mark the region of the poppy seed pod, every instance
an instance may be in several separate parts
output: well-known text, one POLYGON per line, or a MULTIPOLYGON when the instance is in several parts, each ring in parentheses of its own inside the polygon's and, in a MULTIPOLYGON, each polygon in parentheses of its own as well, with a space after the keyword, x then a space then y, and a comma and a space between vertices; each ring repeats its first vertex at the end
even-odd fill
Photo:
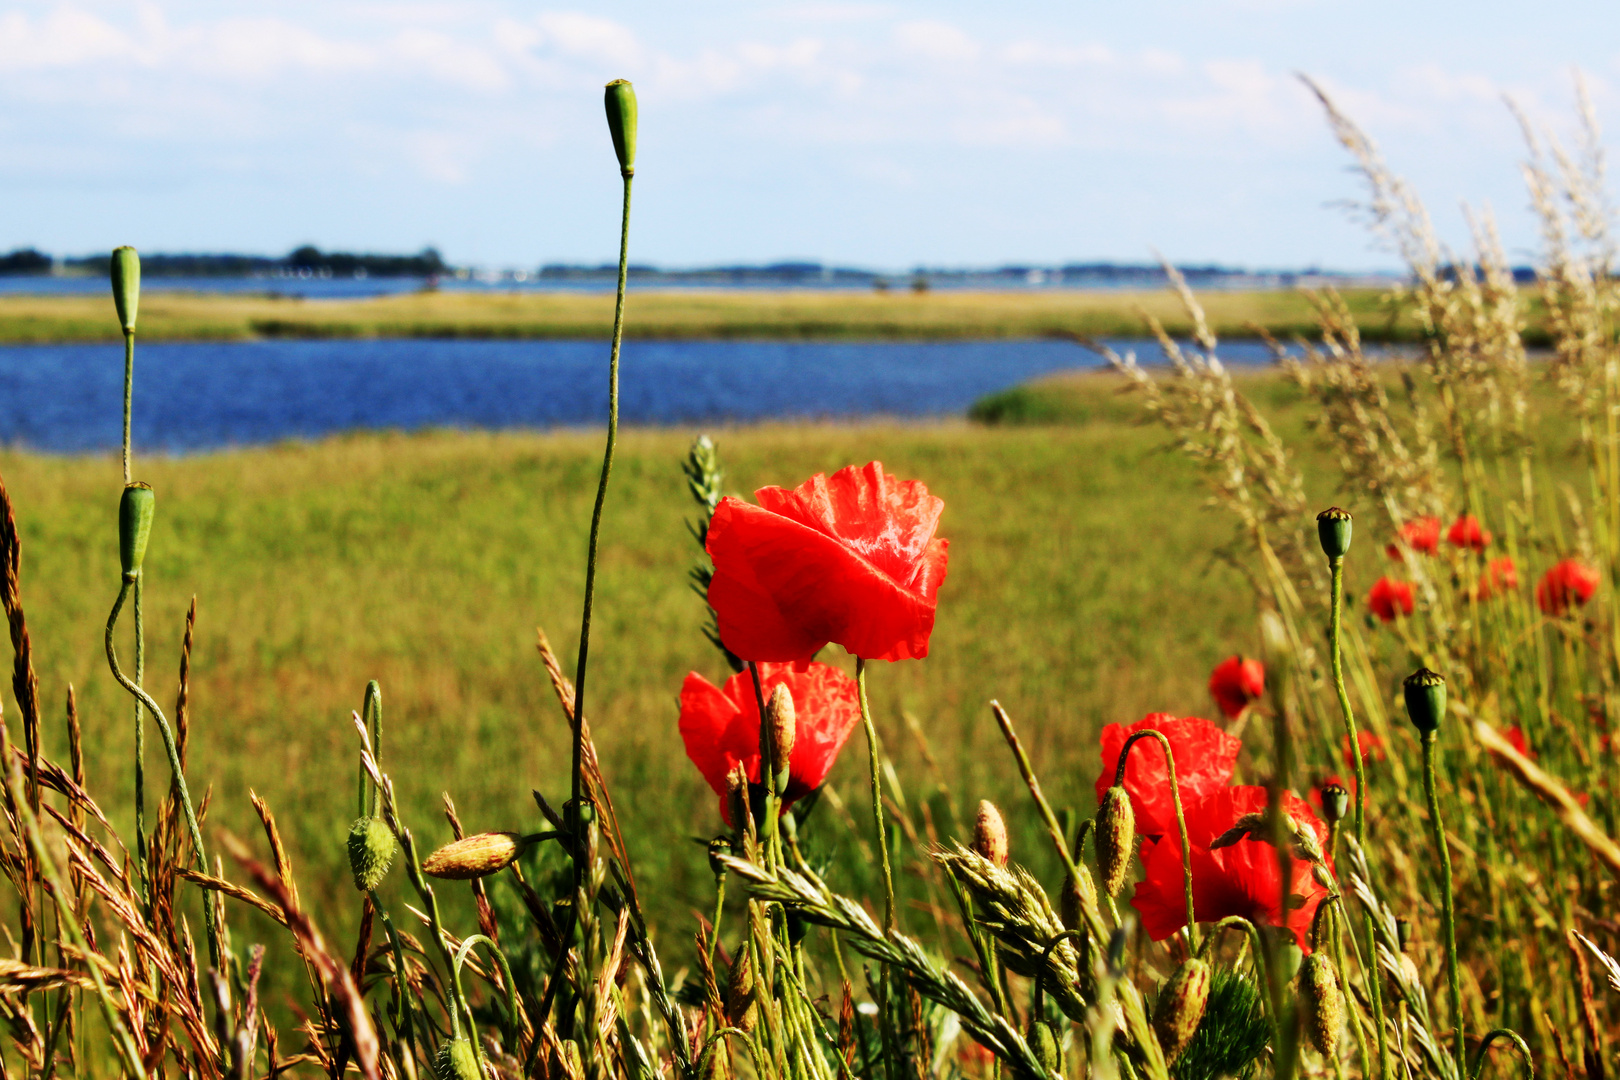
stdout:
POLYGON ((1337 783, 1327 783, 1319 790, 1323 818, 1330 823, 1341 821, 1346 817, 1349 809, 1349 793, 1346 788, 1337 783))
POLYGON ((1336 972, 1325 953, 1319 951, 1306 958, 1299 974, 1298 998, 1305 1030, 1311 1043, 1324 1058, 1333 1058, 1337 1053, 1338 1044, 1344 1021, 1344 1005, 1336 972))
POLYGON ((730 840, 723 836, 717 836, 708 843, 708 860, 712 873, 718 878, 723 878, 727 872, 727 868, 721 860, 721 856, 730 856, 733 850, 730 840))
POLYGON ((1153 1025, 1167 1061, 1173 1061, 1188 1045, 1198 1029, 1206 1009, 1212 977, 1210 964, 1194 956, 1174 972, 1161 989, 1154 1012, 1153 1025))
POLYGON ((631 82, 617 78, 605 86, 605 105, 608 123, 616 155, 620 165, 622 176, 633 176, 637 133, 637 101, 631 82))
POLYGON ((434 1070, 437 1080, 480 1080, 477 1059, 470 1041, 464 1037, 456 1037, 442 1044, 436 1056, 434 1070))
POLYGON ((1058 1074, 1060 1067, 1060 1053, 1058 1041, 1050 1023, 1040 1019, 1034 1019, 1030 1022, 1026 1037, 1027 1042, 1036 1059, 1047 1074, 1058 1074))
POLYGON ((116 312, 124 333, 131 334, 135 333, 140 289, 140 262, 138 254, 133 247, 122 246, 112 251, 110 263, 110 280, 116 312))
POLYGON ((1349 512, 1337 507, 1331 507, 1318 514, 1317 519, 1319 539, 1325 555, 1331 560, 1342 559, 1347 553, 1351 543, 1352 531, 1352 518, 1349 512))
POLYGON ((347 842, 348 855, 356 888, 364 893, 376 888, 387 874, 396 850, 397 842, 394 834, 380 818, 368 816, 357 819, 351 827, 347 842))
POLYGON ((975 822, 972 849, 978 854, 998 867, 1005 867, 1009 857, 1009 845, 1007 831, 999 810, 989 801, 981 799, 975 822))
POLYGON ((797 721, 796 712, 791 692, 785 684, 778 684, 772 692, 766 708, 766 718, 771 759, 773 767, 775 791, 779 793, 786 790, 789 777, 789 765, 796 738, 797 721))
POLYGON ((121 496, 119 512, 119 531, 121 566, 124 579, 132 582, 140 572, 146 550, 155 511, 155 494, 149 484, 136 482, 126 486, 121 496))
POLYGON ((1118 894, 1124 883, 1135 840, 1135 817, 1130 798, 1122 784, 1108 788, 1098 813, 1095 843, 1104 892, 1111 897, 1118 894))
POLYGON ((528 845, 523 835, 513 832, 492 832, 469 836, 441 847, 422 861, 422 872, 432 877, 454 880, 465 880, 485 877, 505 869, 524 853, 528 845))
POLYGON ((1405 703, 1410 722, 1425 736, 1432 734, 1438 729, 1446 711, 1446 685, 1442 676, 1426 668, 1420 668, 1405 679, 1403 685, 1405 703))

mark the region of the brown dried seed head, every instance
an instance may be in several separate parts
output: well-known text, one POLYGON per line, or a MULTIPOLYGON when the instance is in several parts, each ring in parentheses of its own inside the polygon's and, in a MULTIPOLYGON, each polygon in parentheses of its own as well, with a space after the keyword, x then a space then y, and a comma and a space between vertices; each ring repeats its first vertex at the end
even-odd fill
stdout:
POLYGON ((511 832, 493 832, 474 835, 441 847, 423 860, 422 871, 427 875, 442 879, 463 880, 485 877, 503 870, 518 858, 528 847, 520 833, 511 832))
POLYGON ((1167 1060, 1174 1060, 1189 1044, 1199 1027, 1207 1005, 1212 973, 1208 962, 1193 957, 1174 973, 1161 989, 1154 1015, 1154 1028, 1167 1060))
POLYGON ((767 704, 766 717, 769 733, 772 759, 778 768, 784 768, 789 761, 796 737, 796 711, 790 691, 785 684, 778 684, 774 690, 767 704))
POLYGON ((998 867, 1003 867, 1008 863, 1009 849, 1007 830, 999 810, 989 801, 981 800, 976 817, 972 847, 975 852, 998 867))
POLYGON ((1311 1044, 1327 1059, 1335 1057, 1344 1022, 1344 1006, 1337 976, 1331 963, 1325 954, 1319 951, 1306 958, 1300 970, 1297 993, 1306 1032, 1311 1044))
POLYGON ((754 992, 754 978, 750 952, 745 942, 739 949, 732 963, 728 980, 726 1000, 726 1014, 729 1023, 745 1032, 751 1032, 756 1022, 757 1010, 754 992))
POLYGON ((1115 785, 1106 792, 1098 813, 1095 842, 1104 891, 1110 897, 1118 894, 1125 881, 1130 858, 1134 850, 1135 832, 1134 811, 1129 797, 1123 785, 1115 785))

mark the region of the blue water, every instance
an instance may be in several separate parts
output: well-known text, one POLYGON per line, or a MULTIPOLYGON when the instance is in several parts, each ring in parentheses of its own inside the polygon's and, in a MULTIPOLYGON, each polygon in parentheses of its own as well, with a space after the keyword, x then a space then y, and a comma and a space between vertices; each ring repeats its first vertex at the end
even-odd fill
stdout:
MULTIPOLYGON (((608 349, 599 341, 452 341, 411 339, 139 345, 132 436, 140 448, 186 451, 313 437, 356 429, 484 428, 528 429, 605 423, 608 349)), ((622 348, 621 417, 628 424, 670 425, 783 418, 926 417, 960 415, 978 397, 1045 373, 1098 365, 1095 355, 1066 342, 815 343, 629 341, 622 348)), ((0 346, 0 443, 58 452, 112 449, 121 443, 122 345, 0 346)), ((1222 348, 1228 363, 1265 363, 1261 345, 1238 343, 1222 348)), ((1120 342, 1148 363, 1162 358, 1152 342, 1120 342)))

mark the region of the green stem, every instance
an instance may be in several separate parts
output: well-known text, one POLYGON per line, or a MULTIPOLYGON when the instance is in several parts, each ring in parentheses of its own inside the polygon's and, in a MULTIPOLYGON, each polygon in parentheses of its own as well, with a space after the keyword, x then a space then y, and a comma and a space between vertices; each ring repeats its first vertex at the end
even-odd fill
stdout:
MULTIPOLYGON (((131 589, 132 580, 138 581, 139 574, 125 579, 108 619, 105 634, 105 649, 111 672, 123 688, 143 704, 157 722, 171 766, 175 788, 180 798, 197 867, 206 874, 208 867, 202 836, 171 727, 161 709, 145 690, 127 677, 118 663, 114 639, 114 631, 118 617, 131 589)), ((214 903, 204 905, 205 924, 208 936, 211 964, 219 970, 222 957, 214 903)))
POLYGON ((1517 1032, 1507 1028, 1498 1028, 1492 1030, 1485 1035, 1478 1050, 1473 1071, 1469 1075, 1472 1080, 1479 1080, 1490 1044, 1499 1038, 1506 1038, 1517 1049, 1525 1064, 1528 1073, 1532 1080, 1535 1076, 1534 1061, 1530 1049, 1522 1037, 1517 1032))
POLYGON ((888 841, 883 813, 877 736, 869 705, 866 683, 866 663, 864 658, 856 657, 856 673, 860 712, 869 748, 869 769, 873 819, 884 885, 885 905, 884 930, 891 933, 897 926, 894 891, 888 841))
POLYGON ((707 949, 708 959, 711 967, 720 936, 720 929, 724 911, 726 874, 715 875, 716 889, 715 915, 711 929, 711 934, 707 949))
POLYGON ((1442 929, 1445 936, 1448 983, 1454 1031, 1454 1051, 1459 1076, 1467 1076, 1466 1047, 1462 1006, 1461 983, 1456 942, 1452 868, 1439 804, 1435 755, 1437 732, 1432 730, 1423 733, 1422 741, 1425 789, 1428 803, 1431 829, 1440 863, 1442 883, 1442 929))
POLYGON ((403 1033, 413 1059, 415 1054, 415 1041, 405 961, 402 945, 388 912, 381 904, 374 889, 369 892, 374 909, 383 925, 394 957, 396 981, 396 1008, 394 1018, 396 1034, 403 1033))
POLYGON ((131 425, 134 366, 134 331, 126 331, 124 336, 125 346, 125 362, 122 456, 123 478, 126 487, 132 482, 132 458, 131 425))
POLYGON ((1129 752, 1134 744, 1147 737, 1155 737, 1165 753, 1170 787, 1181 847, 1184 876, 1184 892, 1190 949, 1197 950, 1198 942, 1191 863, 1190 845, 1171 746, 1166 736, 1153 728, 1134 733, 1128 738, 1121 751, 1116 768, 1115 787, 1123 784, 1129 752))
MULTIPOLYGON (((137 696, 134 707, 135 782, 135 810, 136 854, 143 902, 151 903, 151 890, 149 881, 145 821, 144 730, 145 707, 137 696)), ((135 654, 134 683, 138 688, 144 685, 144 629, 142 605, 143 595, 142 579, 138 575, 133 582, 133 613, 135 654)))

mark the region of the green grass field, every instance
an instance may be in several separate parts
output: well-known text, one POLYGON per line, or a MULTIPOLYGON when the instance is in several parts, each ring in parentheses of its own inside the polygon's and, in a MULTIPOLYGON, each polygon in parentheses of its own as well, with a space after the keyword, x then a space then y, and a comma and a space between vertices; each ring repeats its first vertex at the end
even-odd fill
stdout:
MULTIPOLYGON (((1177 334, 1185 333, 1190 324, 1171 292, 891 292, 887 294, 801 291, 662 290, 631 293, 626 334, 649 339, 716 338, 831 338, 894 339, 1031 337, 1070 332, 1102 337, 1143 335, 1143 311, 1158 317, 1177 334)), ((418 293, 359 300, 303 300, 257 295, 161 293, 149 288, 140 308, 141 340, 243 340, 262 337, 606 338, 612 324, 612 294, 562 292, 519 294, 418 293)), ((115 340, 120 334, 106 296, 0 296, 0 344, 115 340)), ((1314 329, 1309 302, 1301 292, 1214 292, 1201 297, 1214 330, 1223 337, 1254 337, 1256 325, 1284 338, 1314 329)), ((1395 319, 1382 293, 1361 289, 1345 296, 1368 340, 1410 339, 1414 328, 1408 318, 1395 319)))

